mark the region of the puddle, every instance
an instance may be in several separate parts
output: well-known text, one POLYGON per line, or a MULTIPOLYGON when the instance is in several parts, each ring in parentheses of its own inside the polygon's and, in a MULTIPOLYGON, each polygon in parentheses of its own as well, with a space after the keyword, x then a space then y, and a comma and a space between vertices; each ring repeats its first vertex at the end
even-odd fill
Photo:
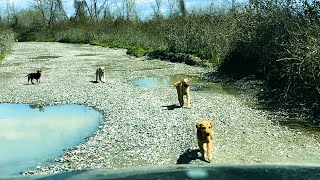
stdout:
POLYGON ((8 72, 0 72, 0 78, 8 78, 13 77, 13 74, 8 72))
POLYGON ((241 90, 237 87, 232 85, 227 85, 218 83, 214 83, 204 80, 199 77, 195 76, 191 76, 180 74, 171 76, 153 77, 143 77, 134 79, 130 81, 133 84, 139 87, 146 88, 151 88, 163 86, 170 86, 174 84, 176 82, 182 79, 187 77, 192 79, 190 86, 191 91, 213 91, 223 93, 225 92, 233 94, 237 93, 241 90))
POLYGON ((78 56, 98 56, 100 54, 78 54, 80 55, 75 55, 78 56))
POLYGON ((296 117, 297 118, 289 118, 288 120, 280 121, 279 122, 280 125, 287 126, 288 128, 297 130, 303 133, 305 133, 309 135, 313 135, 319 137, 320 137, 320 126, 314 123, 310 122, 309 122, 305 119, 304 118, 300 118, 296 117))
POLYGON ((19 66, 23 63, 15 63, 9 62, 11 63, 8 62, 6 63, 0 63, 0 67, 10 67, 15 66, 19 66))
POLYGON ((38 56, 34 58, 31 59, 52 59, 61 57, 63 56, 38 56))
POLYGON ((22 172, 32 169, 38 166, 46 165, 49 160, 55 159, 62 155, 64 150, 71 148, 81 143, 87 137, 97 130, 98 127, 102 118, 101 114, 92 108, 81 105, 70 105, 48 106, 44 106, 37 104, 0 104, 0 155, 1 159, 0 164, 0 168, 1 176, 17 175, 22 172))

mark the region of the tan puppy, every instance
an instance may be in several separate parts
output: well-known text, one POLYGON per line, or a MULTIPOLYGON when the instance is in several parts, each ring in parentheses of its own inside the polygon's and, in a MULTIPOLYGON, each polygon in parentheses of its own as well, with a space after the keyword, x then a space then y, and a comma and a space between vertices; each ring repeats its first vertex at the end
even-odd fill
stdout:
POLYGON ((184 101, 183 96, 186 95, 187 101, 187 108, 190 109, 191 107, 190 93, 190 89, 189 85, 191 81, 191 79, 187 78, 185 78, 175 83, 174 86, 176 87, 178 96, 178 98, 181 108, 184 104, 184 101))
POLYGON ((208 119, 209 120, 200 120, 196 122, 197 134, 197 139, 199 148, 202 155, 204 159, 210 162, 213 158, 213 148, 214 130, 214 126, 213 121, 208 119))
POLYGON ((103 67, 99 67, 98 69, 97 67, 96 74, 96 82, 100 82, 98 81, 104 82, 105 80, 105 68, 103 67))

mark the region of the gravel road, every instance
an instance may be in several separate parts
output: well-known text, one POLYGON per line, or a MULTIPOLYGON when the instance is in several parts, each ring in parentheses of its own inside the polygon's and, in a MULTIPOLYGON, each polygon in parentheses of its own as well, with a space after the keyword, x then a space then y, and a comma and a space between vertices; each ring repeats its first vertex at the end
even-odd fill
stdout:
POLYGON ((71 104, 81 104, 93 107, 103 114, 103 121, 96 132, 84 140, 82 144, 70 149, 64 154, 57 158, 57 162, 47 166, 32 169, 25 174, 44 174, 83 169, 104 168, 118 168, 157 165, 173 165, 177 163, 208 164, 196 157, 197 144, 195 134, 195 121, 199 119, 212 118, 215 124, 214 161, 210 164, 233 163, 231 164, 274 163, 282 164, 293 163, 301 164, 308 163, 320 164, 320 142, 318 138, 273 123, 278 117, 266 111, 254 109, 246 104, 242 99, 231 94, 212 91, 193 91, 191 95, 192 101, 192 109, 178 108, 169 111, 165 106, 178 104, 176 92, 173 86, 163 86, 152 88, 143 88, 137 87, 128 81, 135 78, 149 76, 164 76, 180 74, 202 75, 210 70, 202 67, 194 67, 183 64, 137 58, 126 55, 126 50, 120 49, 112 49, 94 46, 54 43, 29 42, 25 43, 15 43, 12 52, 0 65, 0 103, 42 103, 48 105, 71 104), (27 81, 26 74, 34 71, 40 66, 43 70, 40 84, 34 85, 26 85, 27 81), (100 66, 107 67, 106 83, 92 83, 95 78, 95 69, 100 66))

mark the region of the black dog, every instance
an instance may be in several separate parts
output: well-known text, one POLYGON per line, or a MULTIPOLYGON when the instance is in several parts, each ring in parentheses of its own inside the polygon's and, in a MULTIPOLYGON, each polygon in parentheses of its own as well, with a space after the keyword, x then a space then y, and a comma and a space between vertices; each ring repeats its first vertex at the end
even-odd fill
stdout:
POLYGON ((28 85, 30 80, 31 80, 31 83, 34 84, 33 81, 33 79, 36 79, 37 83, 40 83, 40 79, 42 70, 40 69, 38 69, 36 73, 31 73, 27 75, 28 79, 28 85))

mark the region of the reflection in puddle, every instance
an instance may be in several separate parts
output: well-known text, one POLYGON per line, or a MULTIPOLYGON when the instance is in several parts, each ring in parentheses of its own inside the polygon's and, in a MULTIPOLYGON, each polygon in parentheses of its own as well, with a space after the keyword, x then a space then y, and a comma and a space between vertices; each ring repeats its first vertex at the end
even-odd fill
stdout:
POLYGON ((192 91, 206 91, 225 92, 232 93, 232 94, 236 93, 240 91, 238 87, 232 85, 228 85, 216 83, 213 83, 202 79, 196 76, 191 76, 180 74, 171 76, 155 77, 144 77, 131 80, 131 83, 139 87, 148 88, 152 88, 162 86, 168 86, 172 85, 176 82, 184 78, 190 78, 192 79, 190 87, 192 91))
POLYGON ((9 175, 15 175, 26 170, 34 168, 39 165, 45 165, 48 159, 54 159, 63 153, 63 149, 69 149, 81 143, 83 139, 89 136, 95 131, 96 131, 102 118, 101 114, 93 109, 85 106, 79 105, 44 106, 37 104, 32 104, 28 105, 24 104, 0 104, 0 155, 1 159, 0 164, 0 171, 2 176, 9 175))
POLYGON ((31 104, 29 104, 29 107, 32 109, 38 109, 40 113, 41 112, 44 112, 44 105, 35 103, 31 104))

